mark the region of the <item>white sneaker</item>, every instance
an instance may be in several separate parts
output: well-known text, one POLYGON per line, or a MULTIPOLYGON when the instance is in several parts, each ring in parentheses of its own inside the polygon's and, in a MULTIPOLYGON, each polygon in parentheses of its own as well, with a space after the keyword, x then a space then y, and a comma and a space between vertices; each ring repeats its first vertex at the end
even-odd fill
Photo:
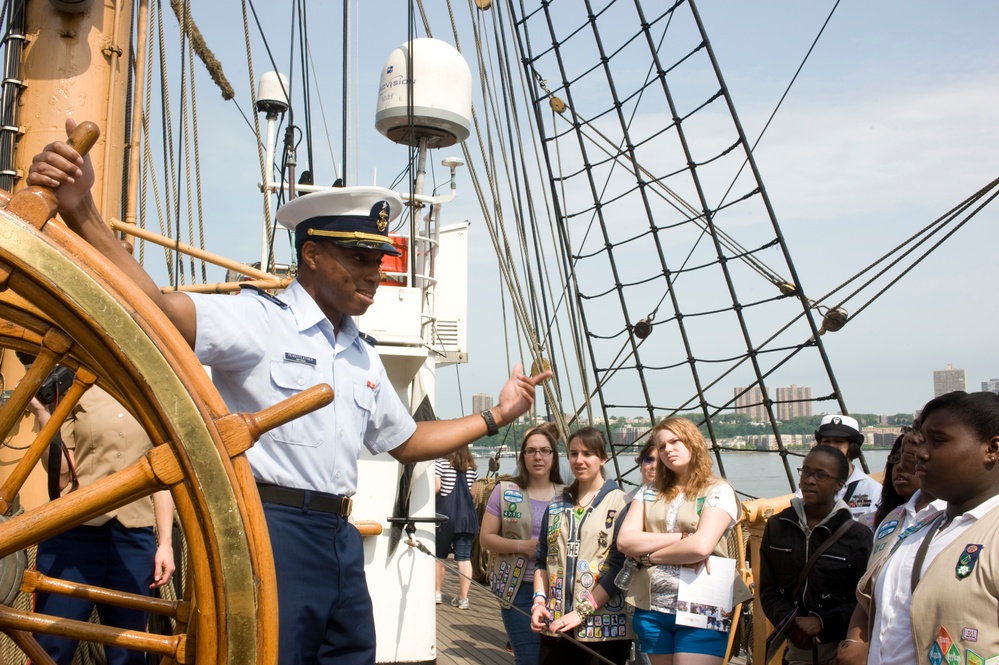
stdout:
POLYGON ((440 592, 436 592, 435 595, 435 603, 437 604, 441 604, 442 602, 442 593, 440 592))
POLYGON ((461 610, 469 610, 469 601, 467 597, 463 598, 458 598, 456 597, 451 600, 451 605, 461 610))

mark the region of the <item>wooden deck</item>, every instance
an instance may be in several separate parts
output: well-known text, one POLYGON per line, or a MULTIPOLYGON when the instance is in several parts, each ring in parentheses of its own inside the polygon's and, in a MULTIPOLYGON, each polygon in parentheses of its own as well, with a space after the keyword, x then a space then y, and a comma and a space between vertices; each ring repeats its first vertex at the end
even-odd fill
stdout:
POLYGON ((450 605, 451 599, 457 595, 458 583, 455 573, 450 570, 446 574, 443 586, 443 603, 437 606, 437 665, 512 665, 514 661, 513 655, 505 649, 507 639, 500 614, 498 601, 485 589, 473 584, 469 593, 470 606, 469 610, 460 610, 450 605))

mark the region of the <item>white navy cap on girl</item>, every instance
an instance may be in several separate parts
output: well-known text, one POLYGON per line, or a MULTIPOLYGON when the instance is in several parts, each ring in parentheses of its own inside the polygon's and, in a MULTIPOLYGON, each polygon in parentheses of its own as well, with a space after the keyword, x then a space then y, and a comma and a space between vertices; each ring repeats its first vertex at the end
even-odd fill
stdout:
POLYGON ((300 248, 306 241, 324 239, 345 247, 356 247, 381 251, 396 256, 400 255, 388 235, 389 224, 401 214, 403 204, 401 199, 393 190, 377 187, 342 187, 309 194, 296 198, 277 210, 277 222, 296 233, 296 248, 300 248))
POLYGON ((822 418, 819 428, 815 432, 815 436, 817 440, 821 437, 840 437, 859 444, 863 444, 864 438, 860 431, 860 426, 857 420, 849 416, 834 414, 822 418))

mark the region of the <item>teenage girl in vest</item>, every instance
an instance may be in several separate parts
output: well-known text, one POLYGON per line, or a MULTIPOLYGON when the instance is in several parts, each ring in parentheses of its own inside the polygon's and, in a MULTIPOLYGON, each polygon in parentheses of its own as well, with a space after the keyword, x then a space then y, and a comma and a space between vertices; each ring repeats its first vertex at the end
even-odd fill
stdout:
POLYGON ((635 605, 634 623, 643 651, 649 655, 652 665, 721 665, 727 648, 728 632, 705 628, 693 628, 676 624, 678 577, 682 565, 699 564, 713 554, 720 553, 726 532, 738 519, 740 508, 734 490, 726 482, 712 476, 712 463, 707 445, 696 425, 684 418, 667 418, 653 428, 650 438, 656 443, 657 461, 655 488, 634 500, 621 528, 617 547, 626 555, 642 561, 644 566, 637 571, 629 592, 629 602, 635 605))
POLYGON ((613 481, 605 480, 603 466, 608 459, 604 434, 592 427, 584 427, 571 434, 568 443, 568 455, 576 480, 551 502, 543 518, 535 577, 531 626, 534 631, 542 633, 538 665, 596 665, 608 662, 623 665, 628 659, 633 636, 622 593, 613 582, 623 563, 623 556, 613 547, 617 526, 631 499, 613 481))
POLYGON ((915 471, 921 482, 921 490, 947 502, 944 511, 907 527, 908 534, 890 538, 887 557, 866 573, 859 586, 872 592, 872 624, 852 625, 836 663, 869 663, 873 665, 951 663, 987 663, 999 657, 999 497, 999 394, 955 391, 930 400, 921 410, 921 443, 916 454, 915 471))
POLYGON ((489 578, 492 591, 500 598, 502 619, 518 665, 537 665, 539 650, 539 638, 530 625, 536 552, 542 521, 549 503, 563 490, 556 439, 546 428, 532 428, 524 434, 518 458, 518 472, 512 481, 499 481, 488 499, 480 530, 480 546, 492 553, 489 578))

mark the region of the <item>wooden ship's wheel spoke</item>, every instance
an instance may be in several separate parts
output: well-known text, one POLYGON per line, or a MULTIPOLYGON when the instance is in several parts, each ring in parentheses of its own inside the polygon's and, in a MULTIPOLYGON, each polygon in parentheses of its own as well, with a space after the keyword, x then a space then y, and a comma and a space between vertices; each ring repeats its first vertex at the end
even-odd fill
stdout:
POLYGON ((0 411, 0 432, 7 436, 50 371, 58 364, 76 370, 75 382, 22 457, 0 485, 0 508, 7 513, 0 525, 0 629, 34 662, 50 662, 32 635, 46 633, 138 649, 180 663, 272 663, 276 661, 277 619, 273 563, 263 513, 248 463, 242 454, 264 431, 331 402, 332 390, 325 385, 257 414, 230 414, 186 343, 158 309, 113 266, 59 222, 46 222, 51 213, 43 192, 22 192, 10 200, 0 194, 0 225, 0 347, 36 354, 36 359, 0 411), (182 600, 175 602, 133 597, 119 592, 45 577, 26 569, 25 550, 45 539, 163 488, 171 492, 190 555, 182 600), (16 497, 44 451, 80 396, 94 384, 107 391, 135 416, 155 445, 143 458, 106 479, 16 515, 16 497), (131 606, 174 619, 176 634, 167 636, 75 622, 16 609, 11 601, 19 594, 40 591, 61 593, 131 606))

